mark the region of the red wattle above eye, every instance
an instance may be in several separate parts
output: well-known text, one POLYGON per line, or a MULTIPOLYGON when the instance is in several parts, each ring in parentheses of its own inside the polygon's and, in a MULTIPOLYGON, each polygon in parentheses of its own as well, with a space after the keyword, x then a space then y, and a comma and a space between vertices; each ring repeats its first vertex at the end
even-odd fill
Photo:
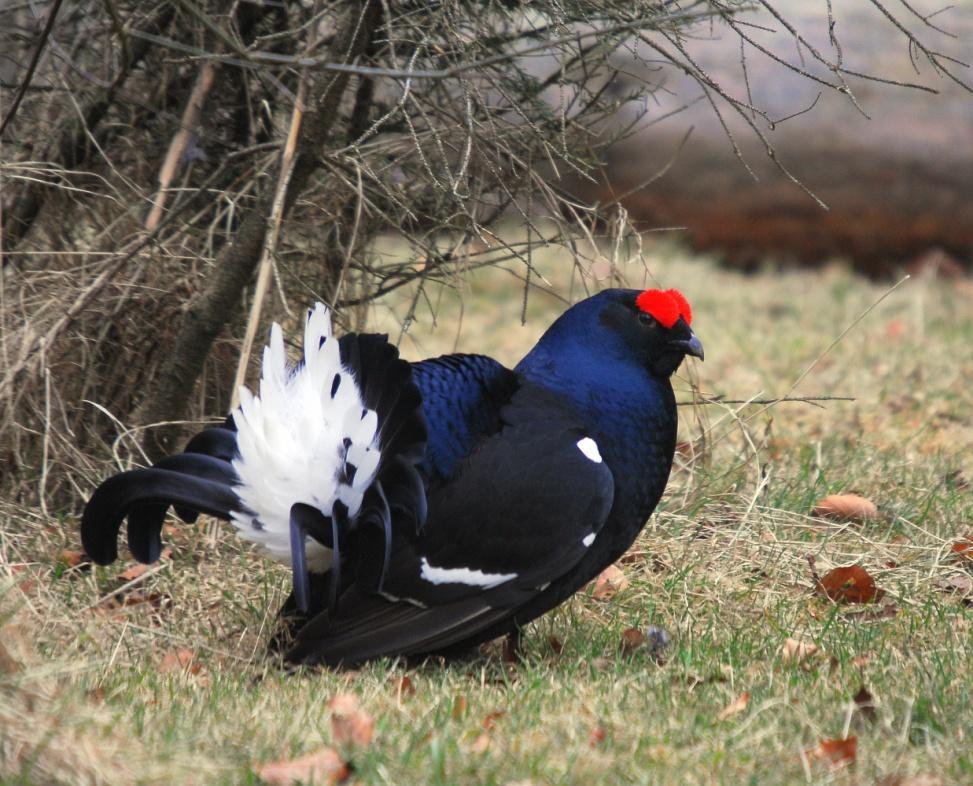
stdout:
POLYGON ((636 305, 641 311, 650 315, 665 328, 671 328, 681 316, 687 324, 691 324, 692 316, 691 308, 685 297, 678 291, 674 289, 666 290, 650 289, 642 292, 636 299, 636 305))

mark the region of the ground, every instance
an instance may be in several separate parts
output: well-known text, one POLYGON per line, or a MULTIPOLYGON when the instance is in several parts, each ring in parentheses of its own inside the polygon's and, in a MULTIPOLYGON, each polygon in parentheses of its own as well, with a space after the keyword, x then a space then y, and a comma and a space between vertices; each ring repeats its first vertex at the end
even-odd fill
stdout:
MULTIPOLYGON (((973 298, 967 285, 912 278, 880 302, 825 354, 830 344, 889 290, 833 266, 820 273, 737 275, 647 240, 644 259, 658 283, 683 289, 694 307, 707 362, 689 364, 675 381, 682 419, 679 454, 667 494, 630 553, 617 565, 628 584, 613 595, 592 588, 526 630, 522 658, 510 663, 496 646, 459 663, 376 663, 354 671, 285 673, 264 654, 275 614, 288 588, 287 571, 270 564, 213 521, 166 527, 173 556, 142 575, 117 575, 132 563, 92 570, 69 552, 80 548, 75 517, 3 503, 0 554, 0 782, 257 783, 260 765, 336 747, 359 784, 826 783, 956 783, 973 781, 973 654, 970 567, 961 539, 973 531, 973 425, 969 380, 973 379, 973 298), (860 564, 886 594, 870 604, 834 603, 816 593, 808 555, 820 576, 839 565, 860 564), (877 503, 879 516, 859 523, 814 517, 810 511, 827 494, 854 491, 877 503), (376 724, 370 744, 344 740, 329 703, 348 693, 376 724), (691 404, 699 395, 745 401, 785 395, 854 397, 854 401, 765 404, 691 404), (653 625, 672 638, 665 651, 623 645, 653 625)), ((493 272, 462 280, 457 293, 430 287, 401 346, 409 358, 458 349, 485 351, 513 363, 563 307, 536 277, 521 327, 522 288, 516 274, 493 272), (439 305, 434 327, 427 303, 439 305)), ((564 296, 579 296, 580 278, 568 295, 569 258, 552 251, 534 259, 564 296)), ((372 324, 388 327, 407 312, 414 289, 373 311, 372 324)), ((635 287, 647 280, 639 262, 623 263, 618 268, 635 287)), ((606 275, 610 260, 600 259, 592 269, 606 275)))

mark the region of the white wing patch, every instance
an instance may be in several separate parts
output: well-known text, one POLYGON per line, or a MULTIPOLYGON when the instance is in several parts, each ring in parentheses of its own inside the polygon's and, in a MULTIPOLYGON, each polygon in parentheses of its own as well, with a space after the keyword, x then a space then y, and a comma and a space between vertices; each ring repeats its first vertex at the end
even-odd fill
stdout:
POLYGON ((421 578, 433 584, 461 584, 486 588, 492 588, 517 577, 517 573, 502 574, 490 573, 464 567, 458 568, 443 568, 430 565, 424 556, 421 561, 421 578))
POLYGON ((596 463, 602 463, 602 458, 597 444, 591 437, 584 437, 575 444, 586 458, 596 463))
POLYGON ((590 547, 595 540, 597 535, 595 532, 591 532, 582 539, 582 544, 586 547, 590 547))
MULTIPOLYGON (((280 325, 272 325, 269 345, 264 349, 258 396, 241 387, 239 407, 234 410, 239 456, 232 461, 240 482, 234 489, 245 511, 231 514, 241 537, 261 545, 272 557, 287 564, 291 560, 289 510, 297 501, 312 505, 330 516, 337 498, 346 504, 352 518, 359 511, 365 489, 372 483, 380 458, 377 414, 365 407, 353 373, 341 364, 338 342, 332 333, 329 310, 319 302, 308 316, 304 333, 304 363, 289 369, 280 325), (358 468, 350 484, 340 482, 346 460, 358 468), (346 451, 344 439, 352 440, 346 451)), ((332 551, 309 539, 307 550, 309 568, 320 573, 330 567, 332 551)))

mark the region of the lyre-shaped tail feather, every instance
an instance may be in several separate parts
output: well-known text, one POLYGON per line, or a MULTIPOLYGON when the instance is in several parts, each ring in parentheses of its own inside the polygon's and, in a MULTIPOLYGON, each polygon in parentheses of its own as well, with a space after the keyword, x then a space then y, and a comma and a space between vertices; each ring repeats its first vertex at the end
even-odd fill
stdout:
POLYGON ((350 334, 338 339, 332 335, 329 311, 319 303, 308 315, 304 333, 303 362, 289 368, 281 326, 274 324, 264 353, 258 396, 242 388, 240 403, 222 427, 206 429, 191 440, 183 454, 165 459, 152 468, 129 471, 103 482, 85 508, 81 531, 85 546, 96 561, 106 563, 117 558, 117 534, 124 519, 128 517, 130 549, 143 562, 159 558, 162 523, 170 504, 185 521, 201 512, 232 520, 242 537, 263 547, 272 557, 322 572, 331 568, 333 550, 349 560, 365 560, 373 563, 361 575, 375 575, 380 586, 389 558, 393 518, 412 528, 420 528, 426 517, 425 487, 415 465, 423 457, 427 433, 418 390, 413 382, 411 367, 384 336, 350 334), (331 527, 333 512, 340 506, 342 524, 322 537, 320 524, 300 525, 313 519, 291 515, 299 504, 318 510, 331 527), (360 525, 376 529, 379 538, 360 541, 380 545, 355 552, 356 539, 343 540, 360 525), (307 545, 307 554, 294 561, 294 543, 307 545), (295 536, 294 521, 302 528, 295 536))
POLYGON ((151 562, 158 558, 161 548, 161 531, 164 514, 170 504, 227 519, 239 502, 229 483, 170 469, 148 468, 128 471, 108 479, 98 487, 86 506, 82 517, 81 532, 84 550, 98 564, 108 564, 117 559, 117 536, 123 520, 129 518, 129 544, 134 556, 142 562, 151 562))

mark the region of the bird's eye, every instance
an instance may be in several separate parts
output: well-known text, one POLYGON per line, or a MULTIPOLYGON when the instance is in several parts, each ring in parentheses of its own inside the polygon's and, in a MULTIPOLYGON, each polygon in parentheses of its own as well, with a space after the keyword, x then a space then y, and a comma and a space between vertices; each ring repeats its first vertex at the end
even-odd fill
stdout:
POLYGON ((639 312, 638 317, 639 321, 644 325, 650 326, 655 324, 656 320, 649 314, 645 312, 639 312))

